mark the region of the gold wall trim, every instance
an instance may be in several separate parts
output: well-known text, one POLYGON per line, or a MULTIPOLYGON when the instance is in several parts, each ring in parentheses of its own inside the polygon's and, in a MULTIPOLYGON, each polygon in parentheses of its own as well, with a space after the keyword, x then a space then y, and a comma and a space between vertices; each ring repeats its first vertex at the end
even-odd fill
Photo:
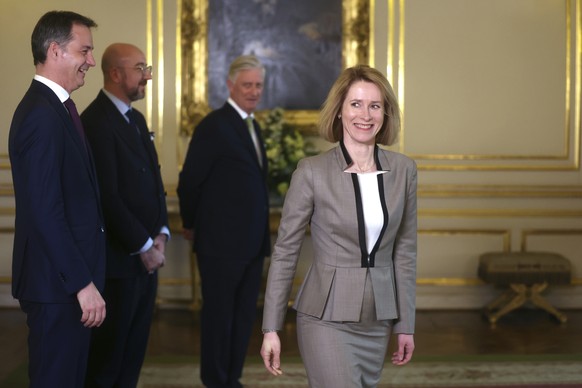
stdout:
POLYGON ((446 236, 469 235, 494 235, 502 237, 503 247, 503 251, 507 252, 511 251, 511 231, 504 229, 427 229, 421 228, 417 230, 418 235, 439 236, 446 236))
MULTIPOLYGON (((210 110, 208 103, 208 0, 182 0, 181 38, 182 58, 182 90, 180 116, 180 133, 186 137, 190 137, 195 127, 210 110)), ((346 67, 359 63, 368 63, 370 58, 370 0, 341 0, 343 13, 342 28, 342 66, 346 67)), ((310 110, 297 110, 292 112, 286 110, 286 120, 300 129, 313 133, 319 112, 310 110)))
POLYGON ((395 86, 398 91, 398 96, 404 116, 398 147, 399 151, 419 161, 442 161, 446 162, 469 161, 506 161, 510 160, 519 161, 559 161, 570 162, 566 165, 526 164, 492 164, 488 165, 478 164, 418 164, 419 170, 430 171, 576 171, 580 169, 580 144, 582 124, 581 114, 582 104, 582 70, 580 65, 582 49, 582 0, 566 0, 565 29, 564 34, 566 42, 566 85, 565 108, 564 149, 562 154, 554 155, 516 155, 446 154, 414 154, 405 152, 405 107, 406 103, 404 94, 405 52, 405 8, 406 0, 398 0, 398 8, 395 0, 388 0, 388 21, 392 26, 397 20, 399 27, 399 33, 397 38, 393 27, 388 26, 387 71, 388 78, 391 82, 398 81, 395 86), (394 71, 395 67, 399 68, 397 78, 394 71), (393 54, 398 50, 398 58, 393 54), (575 6, 575 12, 571 9, 575 6))
POLYGON ((0 170, 8 170, 11 168, 9 156, 8 154, 0 154, 0 170))
POLYGON ((1 184, 0 187, 0 196, 14 196, 14 190, 12 185, 5 185, 1 184))
MULTIPOLYGON (((439 209, 419 208, 418 213, 418 218, 578 218, 582 217, 582 209, 501 209, 497 208, 487 209, 459 209, 445 208, 439 209)), ((281 218, 281 209, 271 209, 270 218, 270 230, 271 234, 277 234, 281 218)), ((466 233, 475 233, 475 231, 469 231, 466 233)), ((494 231, 491 233, 499 233, 499 231, 494 231)), ((310 233, 308 229, 305 233, 310 233)), ((428 233, 427 230, 422 233, 428 233)), ((417 233, 421 233, 420 229, 417 233)))
MULTIPOLYGON (((502 237, 503 251, 507 252, 511 251, 511 231, 502 229, 418 229, 418 235, 441 236, 472 235, 494 235, 502 237)), ((417 285, 448 286, 476 286, 486 284, 477 278, 453 278, 440 277, 436 278, 417 278, 417 285)))
POLYGON ((157 62, 158 76, 156 77, 157 101, 157 124, 156 128, 158 133, 156 141, 159 145, 163 141, 164 131, 165 84, 165 61, 164 57, 165 53, 164 34, 164 0, 157 0, 156 25, 157 23, 157 62))
POLYGON ((398 85, 395 81, 396 72, 394 66, 394 48, 397 47, 395 43, 396 36, 394 30, 395 32, 395 23, 394 0, 387 0, 387 7, 388 11, 387 16, 387 49, 386 47, 387 61, 386 74, 387 78, 393 87, 395 89, 398 85))
POLYGON ((209 109, 207 102, 208 98, 207 63, 207 30, 208 0, 182 0, 181 21, 182 83, 180 126, 180 134, 189 137, 197 123, 208 113, 209 109))
MULTIPOLYGON (((574 151, 575 165, 580 167, 581 147, 581 140, 582 122, 581 118, 582 102, 582 70, 581 68, 582 62, 582 0, 575 0, 576 12, 575 19, 575 40, 576 42, 574 54, 575 63, 574 72, 575 76, 574 111, 574 124, 575 128, 574 145, 574 151)), ((570 25, 571 21, 569 18, 568 23, 568 49, 570 53, 571 36, 571 27, 570 25)), ((571 68, 571 56, 567 56, 568 70, 571 68)), ((568 13, 571 13, 571 2, 567 0, 568 13)), ((569 94, 569 88, 570 82, 567 82, 567 93, 569 94)), ((570 118, 568 115, 566 123, 570 123, 570 118)), ((569 105, 566 112, 570 112, 571 106, 569 105)), ((569 96, 566 103, 571 104, 569 96)))
MULTIPOLYGON (((0 208, 0 216, 11 216, 15 215, 15 208, 11 208, 3 207, 4 208, 0 208)), ((0 233, 6 233, 6 231, 2 231, 0 228, 0 233)), ((12 231, 13 233, 13 230, 12 231)))
POLYGON ((372 67, 376 68, 375 57, 375 30, 376 24, 375 17, 375 13, 374 11, 376 8, 375 0, 368 0, 369 3, 367 12, 369 16, 368 31, 368 48, 366 54, 368 55, 368 59, 367 63, 372 67))
MULTIPOLYGON (((404 4, 405 0, 399 0, 399 12, 400 16, 398 38, 398 82, 397 91, 401 110, 404 114, 406 105, 405 92, 405 49, 405 9, 404 4)), ((405 129, 406 117, 403 113, 401 120, 400 143, 399 141, 400 152, 404 153, 405 135, 405 129)))
MULTIPOLYGON (((418 170, 425 171, 543 171, 547 172, 554 171, 579 171, 579 163, 577 162, 573 165, 541 165, 537 164, 535 165, 531 164, 527 165, 510 164, 504 165, 471 165, 467 164, 435 165, 428 165, 418 164, 418 170)), ((423 158, 409 154, 410 157, 418 160, 423 158)))
POLYGON ((527 251, 527 241, 528 237, 537 236, 582 236, 582 229, 523 229, 521 236, 521 251, 527 251))
POLYGON ((421 198, 431 197, 436 198, 455 198, 462 197, 473 198, 477 197, 496 198, 582 198, 582 185, 575 186, 571 185, 556 186, 544 185, 444 185, 435 185, 418 185, 418 196, 421 198))
MULTIPOLYGON (((175 34, 176 38, 175 59, 175 111, 174 129, 175 127, 174 135, 177 140, 180 136, 181 118, 180 119, 181 111, 182 81, 182 45, 181 41, 182 21, 183 0, 177 0, 176 25, 176 29, 175 34)), ((181 170, 182 162, 185 158, 179 141, 176 141, 175 147, 176 151, 176 162, 179 171, 181 170)))
MULTIPOLYGON (((156 66, 153 62, 153 7, 152 0, 146 0, 146 32, 145 30, 146 37, 146 61, 153 66, 156 66)), ((144 115, 150 130, 155 131, 155 127, 153 121, 153 84, 159 75, 157 74, 159 69, 154 68, 155 76, 151 81, 146 84, 146 96, 145 94, 146 111, 144 115)))
MULTIPOLYGON (((425 229, 419 229, 418 233, 428 235, 438 235, 479 234, 502 235, 504 240, 503 252, 511 252, 511 247, 510 243, 511 233, 509 230, 447 230, 425 229)), ((477 278, 453 278, 440 277, 438 278, 417 278, 417 285, 449 286, 475 286, 484 285, 484 282, 477 278)), ((547 230, 526 230, 522 231, 521 251, 527 251, 526 240, 528 236, 541 235, 567 236, 576 235, 582 236, 582 229, 551 229, 547 230)), ((570 285, 582 285, 582 278, 573 278, 570 285)))
POLYGON ((493 218, 535 217, 546 218, 575 218, 582 217, 582 209, 568 209, 564 210, 558 209, 420 209, 418 212, 419 217, 425 218, 449 218, 453 217, 464 218, 482 218, 480 217, 493 218))
MULTIPOLYGON (((421 198, 454 198, 465 197, 469 198, 480 197, 492 198, 490 197, 513 198, 519 197, 528 198, 582 198, 582 185, 560 185, 556 186, 544 185, 443 185, 437 184, 435 185, 418 185, 418 196, 421 198)), ((0 196, 13 196, 14 193, 12 184, 0 184, 0 196)), ((177 199, 176 184, 166 184, 167 198, 173 199, 177 199)))
MULTIPOLYGON (((478 279, 466 278, 468 279, 458 278, 421 278, 417 279, 417 285, 450 286, 475 286, 484 285, 485 283, 478 279)), ((160 278, 159 280, 160 286, 191 286, 190 279, 160 278)), ((195 307, 199 308, 198 303, 192 303, 192 299, 190 298, 179 299, 157 298, 159 304, 172 304, 176 303, 183 304, 191 304, 195 307)), ((7 276, 0 276, 0 284, 12 284, 12 278, 7 276)), ((574 285, 582 285, 582 278, 573 278, 571 284, 574 285)), ((296 285, 300 285, 302 281, 296 280, 296 285)))
MULTIPOLYGON (((486 285, 486 283, 481 280, 477 278, 418 278, 416 284, 422 286, 477 286, 486 285)), ((572 278, 570 285, 577 286, 582 285, 582 278, 572 278)))
POLYGON ((167 278, 159 277, 158 280, 160 286, 182 286, 184 285, 191 286, 192 284, 190 277, 186 278, 167 278))
POLYGON ((471 286, 484 285, 484 282, 477 278, 418 278, 416 282, 418 286, 419 285, 449 286, 471 286))

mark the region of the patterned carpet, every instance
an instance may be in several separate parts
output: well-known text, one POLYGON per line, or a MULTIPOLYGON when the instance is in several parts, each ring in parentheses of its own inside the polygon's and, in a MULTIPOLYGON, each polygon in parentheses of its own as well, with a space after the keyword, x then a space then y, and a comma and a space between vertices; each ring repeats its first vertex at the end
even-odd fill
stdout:
MULTIPOLYGON (((403 367, 386 366, 379 388, 582 388, 582 354, 580 355, 556 356, 549 355, 528 357, 524 356, 425 357, 418 357, 411 363, 403 367)), ((165 357, 148 357, 143 368, 138 388, 202 388, 199 378, 198 359, 193 357, 165 357)), ((246 388, 306 388, 307 384, 304 368, 298 359, 288 361, 284 365, 284 376, 275 377, 268 374, 257 357, 247 361, 242 381, 246 388)), ((22 364, 6 380, 0 382, 0 388, 18 388, 27 386, 26 365, 22 364)))
MULTIPOLYGON (((582 364, 580 360, 520 361, 503 361, 425 361, 415 362, 403 367, 386 366, 379 388, 494 388, 567 388, 582 387, 582 364)), ((202 388, 199 378, 199 371, 197 363, 185 364, 159 364, 148 362, 142 370, 139 388, 202 388)), ((245 368, 242 382, 246 388, 279 387, 286 388, 307 387, 307 382, 303 366, 299 363, 284 364, 284 375, 279 377, 272 376, 265 371, 262 365, 257 362, 251 362, 245 368)))

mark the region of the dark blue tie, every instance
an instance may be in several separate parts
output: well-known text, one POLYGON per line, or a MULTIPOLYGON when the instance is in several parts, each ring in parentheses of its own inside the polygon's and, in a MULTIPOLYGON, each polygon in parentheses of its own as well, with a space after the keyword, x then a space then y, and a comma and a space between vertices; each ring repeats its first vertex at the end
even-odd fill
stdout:
POLYGON ((137 126, 136 116, 132 108, 131 108, 127 110, 125 114, 129 121, 129 124, 133 126, 136 130, 138 135, 140 135, 140 130, 138 124, 137 126))

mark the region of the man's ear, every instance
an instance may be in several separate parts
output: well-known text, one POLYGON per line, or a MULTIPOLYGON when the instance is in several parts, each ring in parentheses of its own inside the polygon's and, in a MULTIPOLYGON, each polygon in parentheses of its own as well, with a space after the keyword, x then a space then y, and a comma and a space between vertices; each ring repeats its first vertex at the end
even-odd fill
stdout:
POLYGON ((109 75, 111 80, 115 83, 119 83, 122 79, 122 77, 121 68, 117 67, 112 67, 109 71, 109 75))
POLYGON ((62 50, 60 46, 57 42, 51 42, 47 51, 47 59, 55 59, 61 54, 62 50))

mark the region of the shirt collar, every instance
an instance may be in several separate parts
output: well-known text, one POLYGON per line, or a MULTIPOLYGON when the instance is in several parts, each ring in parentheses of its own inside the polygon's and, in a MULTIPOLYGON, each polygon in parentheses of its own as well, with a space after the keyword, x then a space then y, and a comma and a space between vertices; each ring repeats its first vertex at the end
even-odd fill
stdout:
POLYGON ((239 114, 244 121, 247 117, 255 118, 254 117, 254 113, 248 114, 243 110, 239 107, 233 99, 229 97, 227 101, 239 114))
POLYGON ((123 116, 130 109, 132 109, 132 107, 121 100, 108 91, 104 89, 102 89, 103 93, 109 98, 123 116))
POLYGON ((68 92, 60 85, 53 81, 43 76, 36 74, 35 73, 34 79, 37 81, 42 83, 51 89, 57 96, 61 102, 62 103, 64 103, 68 98, 69 100, 70 96, 68 92))

